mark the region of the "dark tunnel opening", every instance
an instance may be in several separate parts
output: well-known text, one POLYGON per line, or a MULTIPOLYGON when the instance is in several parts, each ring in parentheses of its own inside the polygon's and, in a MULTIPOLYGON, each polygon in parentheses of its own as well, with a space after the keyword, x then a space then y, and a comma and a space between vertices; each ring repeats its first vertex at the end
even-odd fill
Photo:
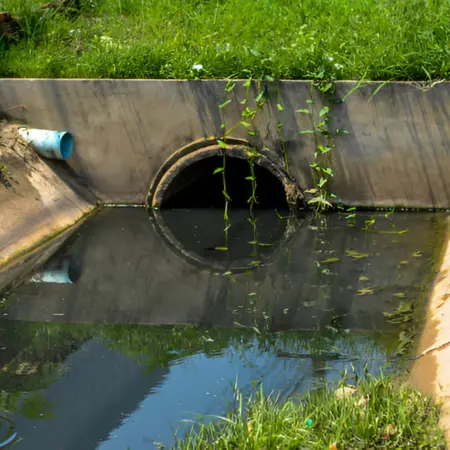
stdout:
MULTIPOLYGON (((172 181, 167 187, 162 200, 161 208, 173 209, 186 208, 215 208, 222 209, 224 206, 223 181, 221 172, 214 174, 215 170, 223 165, 223 158, 217 154, 195 162, 183 169, 172 181)), ((231 199, 229 209, 243 209, 249 207, 248 201, 252 193, 252 182, 247 179, 251 174, 248 160, 235 157, 228 157, 226 161, 226 176, 227 192, 231 199)), ((284 210, 288 209, 285 191, 282 182, 270 171, 264 167, 254 164, 254 172, 256 179, 256 194, 257 202, 254 206, 255 209, 277 209, 284 210)))

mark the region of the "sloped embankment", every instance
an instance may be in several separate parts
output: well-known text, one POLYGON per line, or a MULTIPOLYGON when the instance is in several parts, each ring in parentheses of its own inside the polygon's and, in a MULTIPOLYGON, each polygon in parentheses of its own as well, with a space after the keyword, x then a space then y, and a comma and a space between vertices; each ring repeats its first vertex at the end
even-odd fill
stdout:
POLYGON ((18 126, 0 122, 0 272, 2 265, 31 250, 75 223, 95 207, 95 198, 87 189, 80 187, 65 168, 64 163, 59 164, 43 161, 26 142, 22 140, 17 132, 18 126))

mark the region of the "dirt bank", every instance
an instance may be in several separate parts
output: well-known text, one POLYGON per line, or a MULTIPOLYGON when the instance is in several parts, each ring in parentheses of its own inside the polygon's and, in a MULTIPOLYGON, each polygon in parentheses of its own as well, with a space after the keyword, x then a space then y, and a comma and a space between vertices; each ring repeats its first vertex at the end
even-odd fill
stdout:
POLYGON ((12 125, 2 120, 0 126, 0 267, 14 258, 27 252, 59 233, 82 218, 86 214, 95 207, 96 200, 92 194, 72 177, 65 167, 64 163, 56 164, 42 160, 27 143, 23 141, 17 133, 18 125, 12 125))

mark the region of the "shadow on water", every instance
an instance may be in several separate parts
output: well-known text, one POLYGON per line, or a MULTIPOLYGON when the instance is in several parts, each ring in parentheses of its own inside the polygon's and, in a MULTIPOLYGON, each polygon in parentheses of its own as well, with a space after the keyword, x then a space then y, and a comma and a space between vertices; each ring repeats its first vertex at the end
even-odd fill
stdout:
POLYGON ((402 363, 394 357, 400 329, 387 321, 384 312, 393 312, 400 302, 422 302, 429 288, 431 264, 439 246, 444 216, 430 214, 358 215, 354 228, 339 214, 320 218, 308 215, 294 222, 280 219, 271 211, 256 211, 256 228, 250 224, 244 211, 232 211, 229 237, 224 236, 221 210, 166 210, 151 222, 145 210, 106 209, 97 214, 68 238, 58 252, 11 295, 1 323, 0 380, 2 389, 0 407, 15 424, 21 439, 13 448, 34 450, 38 441, 44 449, 152 449, 156 442, 173 444, 172 426, 182 431, 182 419, 195 419, 195 414, 221 414, 233 398, 232 386, 238 376, 240 389, 251 391, 252 380, 263 381, 266 391, 275 390, 285 397, 340 379, 345 369, 376 372, 387 364, 392 369, 402 363))

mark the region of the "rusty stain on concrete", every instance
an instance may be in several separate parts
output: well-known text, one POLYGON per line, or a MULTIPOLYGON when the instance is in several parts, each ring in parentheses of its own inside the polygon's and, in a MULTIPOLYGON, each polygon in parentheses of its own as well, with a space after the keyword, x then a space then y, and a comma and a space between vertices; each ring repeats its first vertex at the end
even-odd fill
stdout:
MULTIPOLYGON (((226 80, 169 81, 153 80, 116 80, 2 79, 0 83, 0 110, 7 110, 17 119, 37 128, 68 129, 76 136, 77 148, 69 163, 75 172, 83 177, 102 202, 110 203, 143 203, 150 186, 162 165, 178 150, 196 141, 222 135, 220 111, 227 123, 233 124, 241 120, 239 101, 246 96, 241 82, 235 89, 231 104, 221 111, 217 106, 224 101, 226 80)), ((333 129, 346 129, 350 134, 339 134, 334 138, 335 146, 332 153, 334 176, 329 187, 345 204, 364 207, 397 206, 412 208, 450 208, 450 180, 444 169, 450 166, 450 153, 447 146, 450 141, 450 83, 441 83, 425 91, 410 83, 387 83, 380 89, 380 83, 362 83, 344 102, 333 104, 330 117, 333 129)), ((290 174, 303 186, 312 187, 311 170, 316 143, 313 135, 298 132, 312 127, 309 117, 295 110, 309 106, 305 103, 311 96, 310 82, 283 81, 267 85, 270 95, 280 96, 283 112, 272 105, 266 106, 254 121, 258 136, 249 136, 243 127, 236 129, 229 138, 247 139, 260 150, 266 148, 266 156, 283 165, 281 138, 277 124, 282 122, 290 174)), ((342 99, 358 84, 353 82, 337 82, 335 99, 342 99)), ((319 112, 324 100, 313 91, 314 111, 319 112)))
POLYGON ((17 132, 17 125, 8 125, 3 121, 0 125, 0 165, 3 175, 0 187, 0 266, 29 251, 33 248, 58 234, 75 223, 95 207, 95 198, 88 190, 80 186, 78 190, 74 190, 75 182, 65 183, 67 176, 61 167, 57 165, 51 166, 42 160, 20 137, 17 132))

